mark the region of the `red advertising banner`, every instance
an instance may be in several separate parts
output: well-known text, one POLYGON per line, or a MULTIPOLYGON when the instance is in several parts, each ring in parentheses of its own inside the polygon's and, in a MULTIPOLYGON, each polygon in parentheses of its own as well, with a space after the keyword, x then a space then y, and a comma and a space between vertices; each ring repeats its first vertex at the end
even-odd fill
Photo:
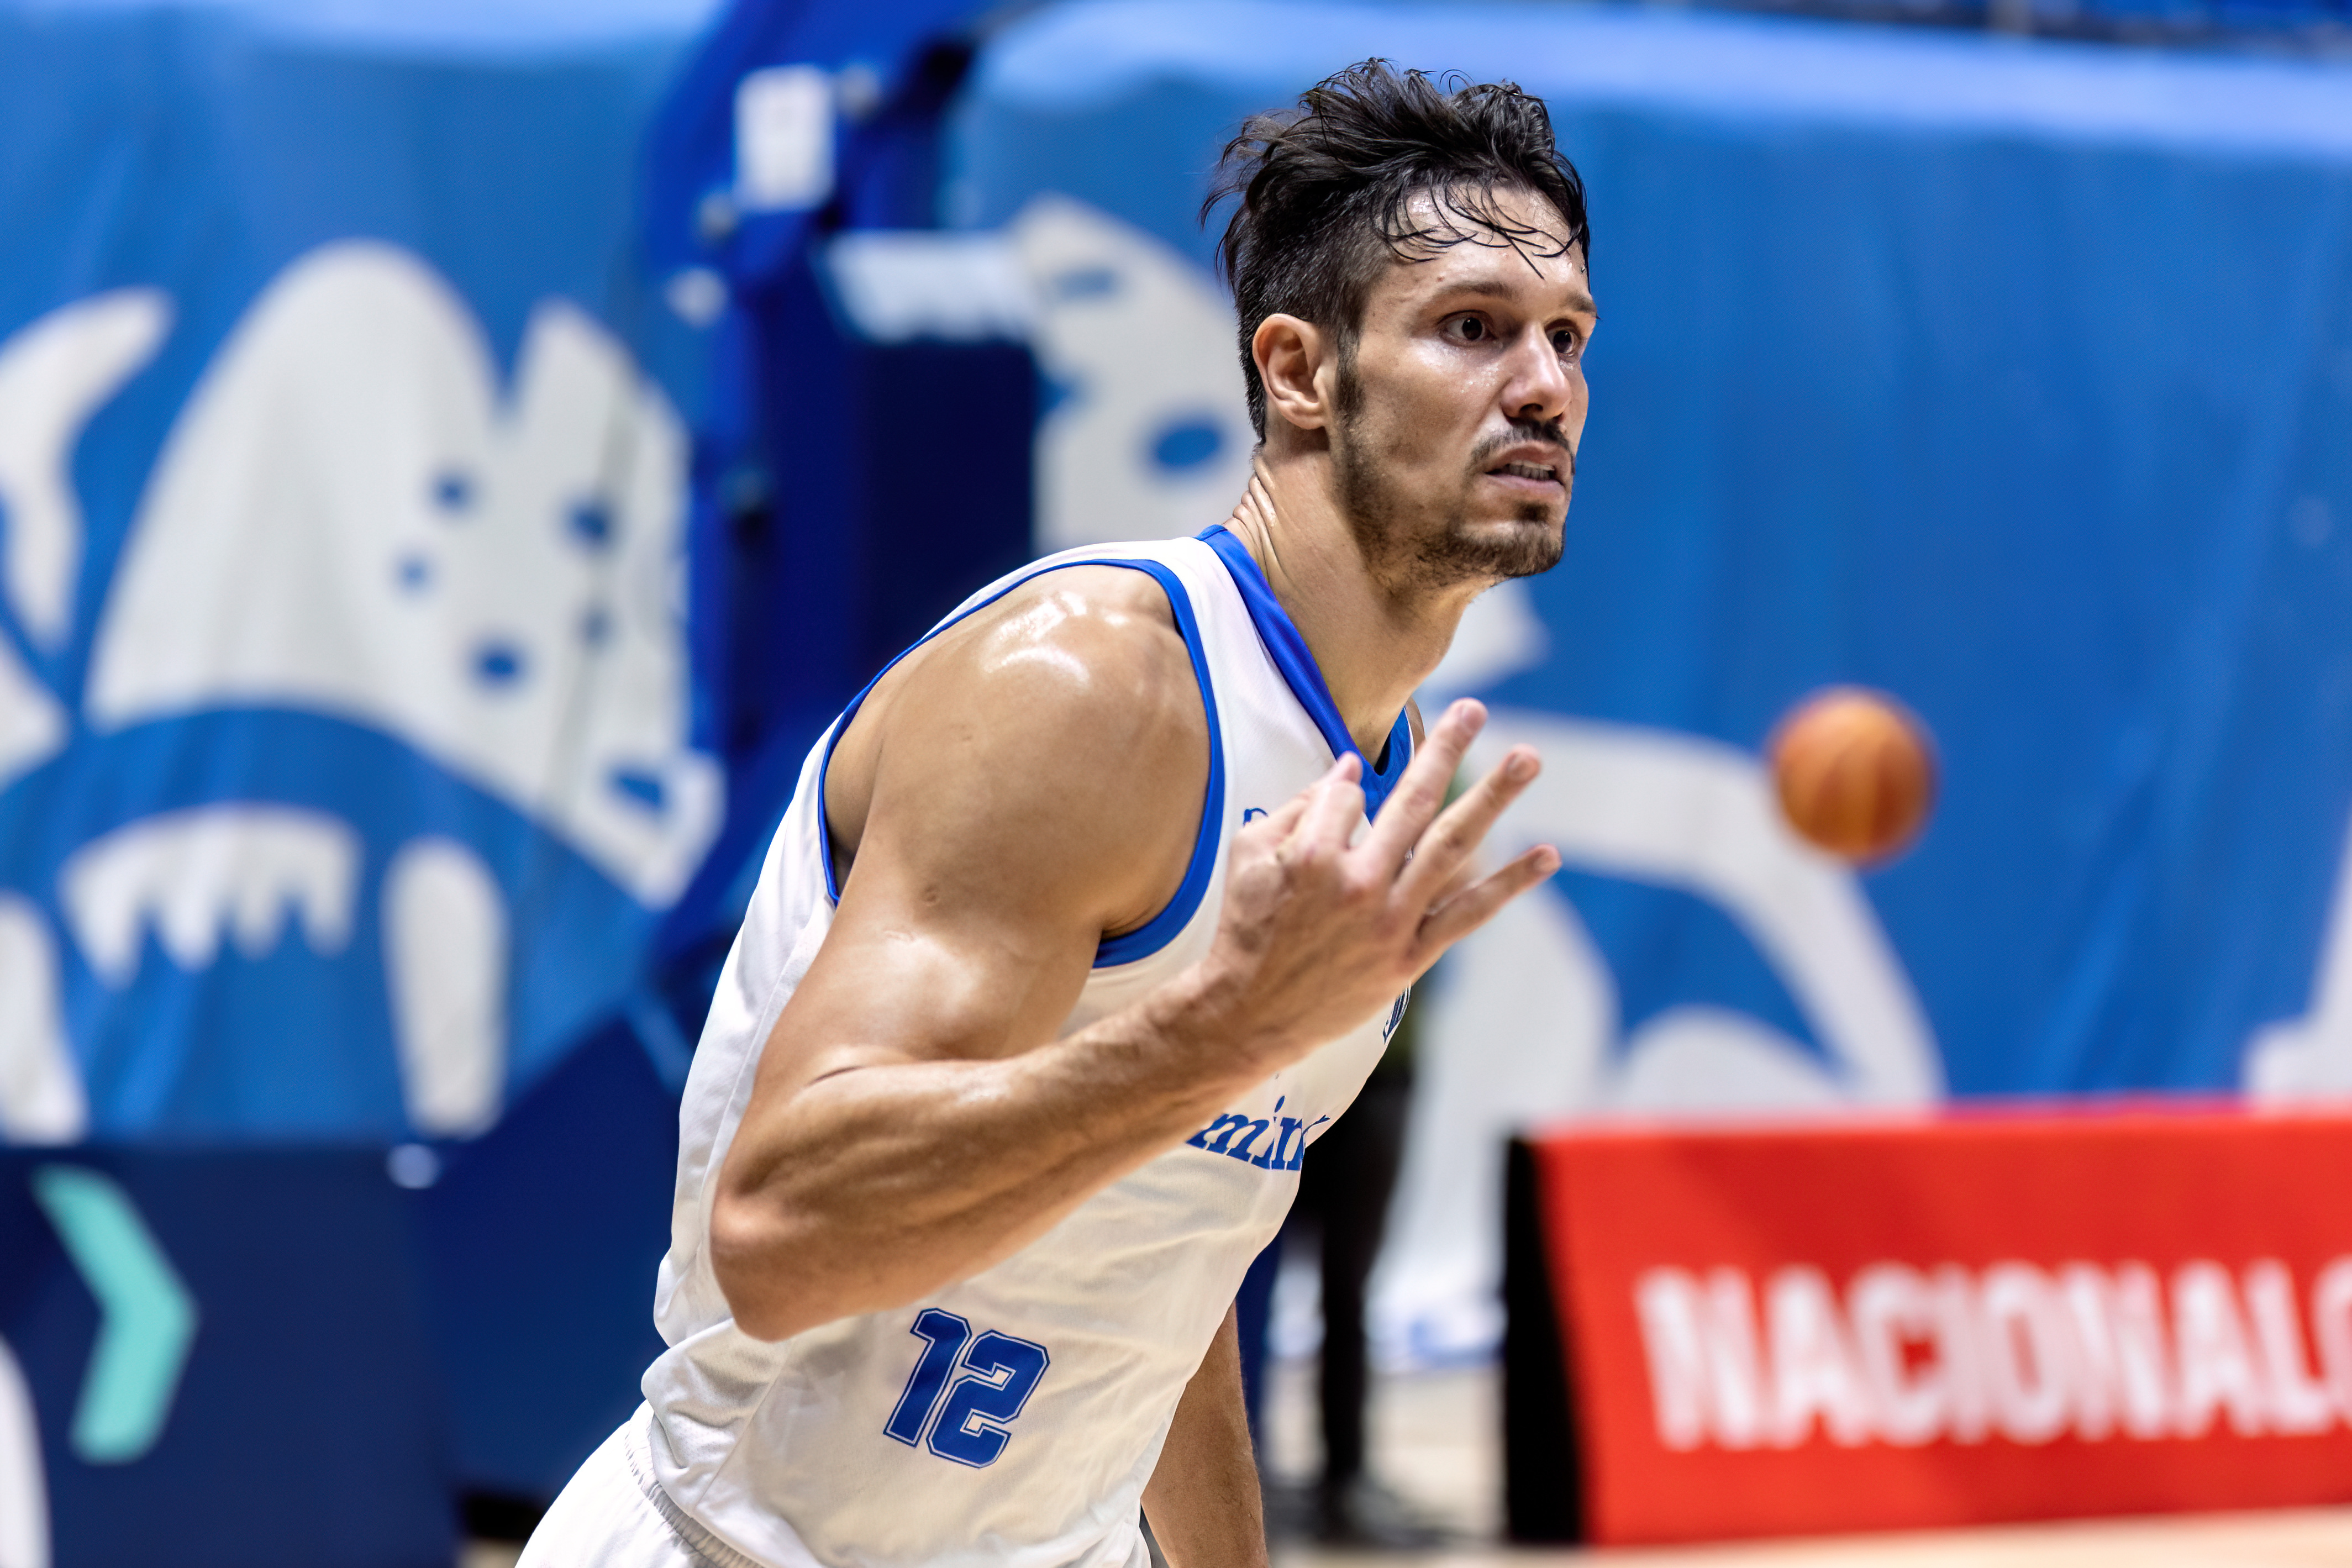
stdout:
POLYGON ((1595 1542, 1620 1543, 2352 1500, 2352 1117, 2139 1110, 2090 1113, 2004 1114, 1769 1130, 1564 1131, 1533 1139, 1540 1215, 1582 1449, 1587 1526, 1595 1542))

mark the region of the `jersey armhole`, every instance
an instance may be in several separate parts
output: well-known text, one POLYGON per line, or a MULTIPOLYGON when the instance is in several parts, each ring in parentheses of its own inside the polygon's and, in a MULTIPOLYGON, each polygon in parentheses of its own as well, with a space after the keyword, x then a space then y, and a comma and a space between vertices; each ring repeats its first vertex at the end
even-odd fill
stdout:
POLYGON ((1205 647, 1191 596, 1177 574, 1162 563, 1144 559, 1100 558, 1057 563, 1021 577, 943 622, 895 658, 850 701, 828 734, 817 778, 816 820, 826 898, 835 906, 840 898, 824 794, 835 749, 876 685, 908 655, 971 615, 1050 572, 1078 566, 1115 566, 1146 573, 1161 587, 1182 637, 1202 698, 1209 747, 1209 770, 1201 820, 1183 879, 1170 902, 1138 929, 1101 940, 1092 966, 1098 969, 1134 963, 1156 953, 1190 922, 1204 896, 1215 864, 1223 800, 1223 750, 1217 706, 1205 647))

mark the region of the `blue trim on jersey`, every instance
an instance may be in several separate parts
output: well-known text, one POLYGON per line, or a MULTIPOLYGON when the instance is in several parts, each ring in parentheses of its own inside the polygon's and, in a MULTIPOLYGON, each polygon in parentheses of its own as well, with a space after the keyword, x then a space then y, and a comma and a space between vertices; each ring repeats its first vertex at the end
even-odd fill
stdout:
POLYGON ((1109 566, 1140 571, 1151 576, 1165 592, 1191 660, 1202 700, 1209 738, 1209 774, 1201 823, 1183 879, 1170 903, 1139 929, 1100 941, 1092 966, 1101 968, 1138 962, 1160 951, 1190 921, 1204 895, 1215 864, 1223 804, 1223 756, 1218 711, 1204 644, 1189 594, 1178 574, 1161 563, 1140 559, 1100 558, 1062 562, 1026 574, 940 624, 891 660, 848 703, 828 736, 817 780, 820 853, 828 900, 837 904, 839 896, 824 803, 825 783, 835 747, 875 686, 906 657, 959 622, 1021 587, 1054 571, 1081 566, 1109 566))
POLYGON ((1157 562, 1122 560, 1095 563, 1129 566, 1150 574, 1165 590, 1185 641, 1202 694, 1208 727, 1210 770, 1201 827, 1183 880, 1171 902, 1141 928, 1100 942, 1094 967, 1132 963, 1161 950, 1189 922, 1205 895, 1220 846, 1224 780, 1221 729, 1204 643, 1188 592, 1172 570, 1157 562))
POLYGON ((1366 816, 1375 816, 1409 765, 1412 746, 1409 712, 1399 713, 1385 750, 1386 769, 1377 769, 1356 744, 1336 706, 1314 657, 1244 544, 1221 523, 1196 536, 1217 553, 1237 587, 1266 651, 1297 700, 1330 746, 1335 758, 1353 752, 1362 764, 1366 816))

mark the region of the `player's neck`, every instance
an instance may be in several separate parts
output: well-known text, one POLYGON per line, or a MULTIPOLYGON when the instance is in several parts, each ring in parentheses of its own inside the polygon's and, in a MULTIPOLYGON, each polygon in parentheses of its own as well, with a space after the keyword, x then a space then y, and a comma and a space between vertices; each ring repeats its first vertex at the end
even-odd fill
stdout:
POLYGON ((1348 522, 1313 474, 1294 464, 1270 465, 1261 453, 1248 488, 1225 525, 1245 544, 1315 658, 1344 723, 1366 756, 1377 759, 1400 710, 1443 658, 1476 585, 1443 593, 1397 594, 1370 571, 1348 522))

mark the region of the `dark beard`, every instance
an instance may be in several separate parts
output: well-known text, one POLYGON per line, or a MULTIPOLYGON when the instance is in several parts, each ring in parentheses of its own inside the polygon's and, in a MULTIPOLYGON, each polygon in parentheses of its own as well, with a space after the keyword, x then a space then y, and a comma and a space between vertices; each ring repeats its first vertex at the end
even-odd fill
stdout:
MULTIPOLYGON (((1472 535, 1465 511, 1459 504, 1436 534, 1417 537, 1387 471, 1362 436, 1361 392, 1344 365, 1337 399, 1340 437, 1332 453, 1341 507, 1361 553, 1375 578, 1394 591, 1434 591, 1474 581, 1492 581, 1536 575, 1557 564, 1564 552, 1564 530, 1521 529, 1496 538, 1472 535)), ((1568 488, 1572 489, 1576 456, 1557 422, 1514 419, 1509 434, 1493 438, 1472 454, 1470 472, 1483 472, 1488 459, 1510 446, 1532 440, 1554 443, 1561 450, 1568 488)), ((1529 501, 1520 507, 1517 520, 1529 524, 1547 521, 1548 507, 1529 501)))

